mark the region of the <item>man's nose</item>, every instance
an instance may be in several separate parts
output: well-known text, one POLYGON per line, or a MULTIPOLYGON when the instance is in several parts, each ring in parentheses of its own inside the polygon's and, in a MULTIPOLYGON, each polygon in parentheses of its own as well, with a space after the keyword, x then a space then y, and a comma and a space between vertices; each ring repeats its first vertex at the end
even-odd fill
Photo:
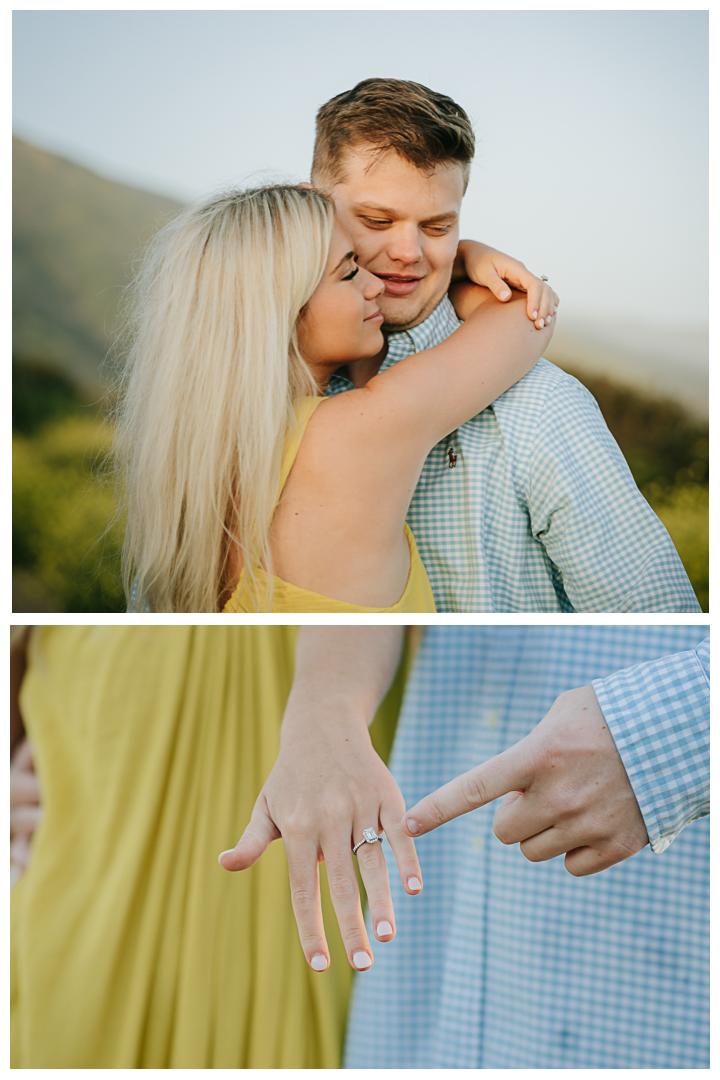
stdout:
POLYGON ((409 265, 418 261, 422 258, 422 251, 419 232, 415 226, 409 224, 405 225, 399 225, 392 229, 386 249, 386 254, 391 260, 409 265))

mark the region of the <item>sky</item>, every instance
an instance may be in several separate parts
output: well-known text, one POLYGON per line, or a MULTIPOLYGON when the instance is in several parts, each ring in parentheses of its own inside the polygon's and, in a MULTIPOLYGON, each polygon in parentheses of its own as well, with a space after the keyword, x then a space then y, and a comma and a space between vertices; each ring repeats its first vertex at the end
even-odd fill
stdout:
POLYGON ((14 129, 18 135, 110 177, 187 201, 226 186, 280 178, 308 179, 316 109, 326 100, 370 75, 411 79, 453 96, 471 116, 478 138, 478 151, 463 211, 461 234, 486 241, 522 259, 536 274, 546 274, 561 297, 561 316, 598 322, 625 321, 678 330, 707 328, 708 12, 658 11, 52 11, 14 12, 14 129))

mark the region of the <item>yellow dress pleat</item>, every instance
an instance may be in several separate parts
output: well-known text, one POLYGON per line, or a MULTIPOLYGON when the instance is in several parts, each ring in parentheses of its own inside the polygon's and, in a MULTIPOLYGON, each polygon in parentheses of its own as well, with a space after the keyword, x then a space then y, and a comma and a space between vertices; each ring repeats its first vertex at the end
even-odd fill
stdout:
MULTIPOLYGON (((303 957, 292 910, 284 847, 279 840, 247 871, 230 875, 217 864, 217 853, 235 843, 250 818, 253 804, 276 758, 283 711, 292 680, 296 627, 77 627, 45 627, 33 633, 20 705, 33 744, 45 813, 34 842, 31 866, 12 892, 12 1066, 23 1068, 339 1068, 351 976, 321 867, 324 918, 332 962, 327 973, 313 974, 303 957)), ((371 729, 385 756, 389 751, 401 697, 403 669, 371 729)))

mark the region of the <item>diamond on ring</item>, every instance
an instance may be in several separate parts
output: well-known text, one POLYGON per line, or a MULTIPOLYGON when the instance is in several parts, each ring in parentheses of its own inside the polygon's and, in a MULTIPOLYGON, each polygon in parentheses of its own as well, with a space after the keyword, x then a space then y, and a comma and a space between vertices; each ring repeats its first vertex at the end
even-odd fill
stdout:
POLYGON ((548 282, 548 277, 542 274, 540 280, 546 283, 548 282))
POLYGON ((353 847, 353 854, 357 854, 358 849, 365 843, 373 844, 379 841, 382 842, 382 837, 377 834, 373 827, 363 830, 363 839, 353 847))

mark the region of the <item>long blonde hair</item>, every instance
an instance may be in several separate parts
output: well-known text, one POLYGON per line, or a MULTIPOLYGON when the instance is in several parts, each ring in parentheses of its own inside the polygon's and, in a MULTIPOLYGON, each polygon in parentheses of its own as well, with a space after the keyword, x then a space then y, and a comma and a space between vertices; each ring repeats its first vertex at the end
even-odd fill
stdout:
POLYGON ((126 329, 130 335, 121 378, 116 457, 127 527, 123 556, 123 581, 131 610, 163 612, 215 612, 224 586, 230 542, 238 544, 255 610, 271 600, 260 588, 253 570, 262 566, 272 580, 268 528, 277 501, 284 436, 295 421, 293 404, 301 396, 318 394, 317 386, 298 349, 296 327, 302 310, 321 280, 329 249, 333 220, 332 202, 315 190, 285 185, 227 192, 200 206, 184 210, 154 237, 131 287, 126 329))

